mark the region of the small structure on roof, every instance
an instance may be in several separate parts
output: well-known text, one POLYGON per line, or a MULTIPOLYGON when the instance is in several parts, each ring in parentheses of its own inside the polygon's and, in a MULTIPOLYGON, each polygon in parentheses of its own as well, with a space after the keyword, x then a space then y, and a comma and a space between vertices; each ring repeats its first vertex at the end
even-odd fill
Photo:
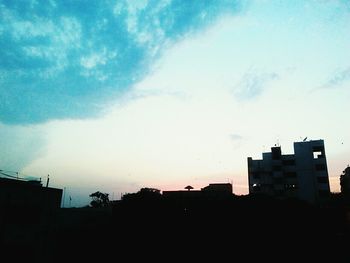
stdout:
POLYGON ((189 185, 184 188, 187 189, 189 192, 191 189, 195 189, 191 186, 189 185))

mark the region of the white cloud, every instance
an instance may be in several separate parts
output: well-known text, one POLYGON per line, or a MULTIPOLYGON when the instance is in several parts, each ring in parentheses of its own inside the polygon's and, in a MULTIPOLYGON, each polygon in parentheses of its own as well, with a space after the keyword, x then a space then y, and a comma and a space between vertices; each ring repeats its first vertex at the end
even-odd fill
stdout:
POLYGON ((67 49, 75 48, 79 48, 80 47, 81 35, 81 27, 80 23, 76 18, 70 17, 62 17, 60 20, 60 25, 59 29, 55 32, 56 37, 54 39, 62 45, 67 49))
POLYGON ((81 58, 81 65, 86 68, 89 69, 96 67, 98 65, 102 65, 106 64, 107 57, 106 56, 106 52, 101 52, 103 53, 94 53, 89 56, 81 58))

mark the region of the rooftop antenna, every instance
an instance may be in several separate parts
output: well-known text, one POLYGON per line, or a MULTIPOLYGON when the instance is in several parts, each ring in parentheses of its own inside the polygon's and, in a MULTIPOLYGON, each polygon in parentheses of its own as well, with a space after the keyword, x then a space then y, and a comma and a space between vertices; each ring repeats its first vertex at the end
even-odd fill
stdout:
POLYGON ((304 143, 307 139, 307 138, 306 136, 303 140, 304 143))

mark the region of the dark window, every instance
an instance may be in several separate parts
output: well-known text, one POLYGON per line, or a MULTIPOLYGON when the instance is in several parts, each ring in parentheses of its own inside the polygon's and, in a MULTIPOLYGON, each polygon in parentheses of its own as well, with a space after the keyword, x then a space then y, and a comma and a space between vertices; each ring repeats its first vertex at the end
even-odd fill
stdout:
POLYGON ((280 178, 274 178, 274 183, 277 184, 282 184, 284 181, 282 177, 278 177, 280 178))
POLYGON ((313 149, 314 152, 323 152, 324 151, 324 147, 322 146, 314 146, 313 149))
POLYGON ((252 175, 254 179, 260 179, 260 173, 258 172, 253 172, 252 175))
POLYGON ((289 159, 291 160, 284 160, 283 159, 282 164, 286 166, 291 166, 295 165, 295 160, 293 159, 289 159))
POLYGON ((324 190, 319 190, 319 196, 322 197, 328 197, 330 193, 328 192, 330 191, 324 190))
POLYGON ((283 196, 285 192, 284 190, 276 190, 274 191, 276 196, 283 196))
POLYGON ((273 171, 281 171, 281 166, 279 165, 275 165, 271 168, 273 168, 273 171))
POLYGON ((296 172, 286 172, 285 171, 284 176, 289 178, 293 178, 297 177, 297 176, 296 172))
POLYGON ((317 164, 316 163, 315 168, 317 171, 322 171, 326 170, 326 168, 325 164, 317 164))
POLYGON ((319 183, 328 183, 328 177, 317 177, 318 184, 319 183))
POLYGON ((285 189, 290 189, 288 190, 295 189, 297 188, 297 184, 285 184, 285 189))

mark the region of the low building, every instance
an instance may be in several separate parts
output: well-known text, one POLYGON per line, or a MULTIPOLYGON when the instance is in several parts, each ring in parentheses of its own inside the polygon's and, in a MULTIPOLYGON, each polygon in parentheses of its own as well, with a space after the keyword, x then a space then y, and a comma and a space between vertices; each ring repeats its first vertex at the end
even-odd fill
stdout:
POLYGON ((207 198, 214 199, 218 199, 223 198, 230 197, 233 195, 232 188, 232 184, 230 183, 212 183, 207 186, 200 189, 202 190, 191 190, 192 188, 187 187, 188 190, 168 191, 163 191, 163 197, 168 198, 170 198, 180 200, 190 200, 209 199, 207 198))
POLYGON ((296 198, 307 201, 311 203, 316 203, 322 200, 330 194, 330 190, 325 149, 323 140, 312 140, 310 141, 294 142, 294 154, 282 154, 280 146, 271 147, 271 152, 266 152, 262 154, 263 159, 255 160, 248 156, 248 170, 249 192, 251 194, 261 193, 281 198, 296 198))
POLYGON ((36 220, 44 214, 47 214, 56 209, 60 208, 62 195, 62 189, 47 187, 43 187, 41 181, 35 180, 21 180, 4 178, 0 178, 0 208, 1 220, 24 220, 24 221, 36 220))

